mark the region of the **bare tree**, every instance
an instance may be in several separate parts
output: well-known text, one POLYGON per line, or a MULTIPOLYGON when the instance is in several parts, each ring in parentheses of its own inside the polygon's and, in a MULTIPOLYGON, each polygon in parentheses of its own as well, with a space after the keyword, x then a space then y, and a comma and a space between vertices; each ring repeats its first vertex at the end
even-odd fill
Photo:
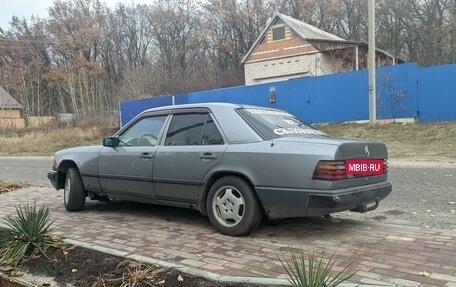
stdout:
POLYGON ((54 61, 52 67, 47 76, 48 81, 55 86, 59 88, 59 92, 62 97, 60 102, 64 104, 70 104, 68 109, 77 114, 93 113, 99 110, 96 91, 91 86, 95 77, 103 73, 103 69, 97 61, 100 53, 100 44, 102 41, 102 27, 105 21, 104 9, 100 1, 96 0, 79 0, 72 2, 64 2, 57 0, 49 10, 50 17, 48 22, 47 29, 53 41, 52 49, 54 54, 54 61))
POLYGON ((215 87, 224 87, 236 85, 240 85, 244 83, 244 74, 243 67, 241 63, 242 59, 256 40, 258 36, 267 23, 274 9, 274 4, 266 1, 252 0, 254 1, 242 0, 210 0, 205 3, 204 8, 205 19, 204 26, 206 33, 206 37, 204 43, 206 48, 205 52, 213 67, 213 82, 215 87))
POLYGON ((368 21, 367 16, 367 1, 363 0, 339 0, 339 4, 337 26, 337 30, 339 35, 344 38, 352 40, 363 41, 367 41, 367 25, 368 21))
MULTIPOLYGON (((0 30, 0 84, 25 105, 26 115, 44 115, 59 112, 72 112, 85 115, 115 110, 119 99, 134 98, 188 92, 243 84, 244 74, 241 61, 275 11, 291 16, 346 39, 365 41, 367 33, 367 9, 365 0, 189 0, 156 0, 149 5, 119 4, 112 9, 99 0, 56 0, 49 9, 48 18, 11 19, 11 28, 6 31, 0 30)), ((377 45, 387 51, 423 65, 454 63, 456 59, 456 0, 377 0, 377 45)), ((333 53, 336 69, 341 70, 349 55, 333 53)))
POLYGON ((450 38, 450 27, 449 16, 450 0, 417 0, 412 2, 411 16, 410 20, 407 24, 407 27, 416 42, 413 50, 409 51, 412 59, 416 59, 424 65, 431 65, 447 63, 454 59, 454 43, 449 42, 450 38))

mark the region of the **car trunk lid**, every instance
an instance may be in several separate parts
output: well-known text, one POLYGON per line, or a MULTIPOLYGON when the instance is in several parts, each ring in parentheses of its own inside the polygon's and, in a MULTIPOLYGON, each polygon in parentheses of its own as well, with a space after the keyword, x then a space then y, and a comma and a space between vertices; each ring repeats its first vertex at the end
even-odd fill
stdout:
MULTIPOLYGON (((288 137, 286 138, 274 139, 274 141, 289 142, 305 142, 318 144, 335 145, 338 147, 332 159, 321 159, 326 163, 322 166, 332 169, 336 166, 343 168, 345 167, 345 174, 348 168, 347 161, 354 160, 361 160, 369 163, 373 160, 380 160, 384 165, 384 173, 375 175, 349 174, 345 177, 340 177, 340 171, 334 172, 334 179, 332 180, 331 189, 351 187, 386 181, 387 179, 387 159, 388 155, 386 145, 380 142, 335 138, 326 136, 318 136, 320 137, 306 138, 288 137), (331 164, 331 160, 334 164, 333 167, 327 165, 326 162, 331 164)), ((315 180, 322 180, 321 179, 313 179, 315 180)), ((378 163, 380 161, 374 161, 378 163)))

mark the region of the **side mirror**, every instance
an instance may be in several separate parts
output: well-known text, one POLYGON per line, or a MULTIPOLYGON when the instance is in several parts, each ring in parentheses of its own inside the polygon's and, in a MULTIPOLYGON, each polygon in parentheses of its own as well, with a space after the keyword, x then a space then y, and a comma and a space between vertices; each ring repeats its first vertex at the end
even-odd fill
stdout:
POLYGON ((108 147, 116 147, 118 146, 120 141, 119 138, 115 137, 106 137, 104 138, 103 139, 103 146, 108 147))

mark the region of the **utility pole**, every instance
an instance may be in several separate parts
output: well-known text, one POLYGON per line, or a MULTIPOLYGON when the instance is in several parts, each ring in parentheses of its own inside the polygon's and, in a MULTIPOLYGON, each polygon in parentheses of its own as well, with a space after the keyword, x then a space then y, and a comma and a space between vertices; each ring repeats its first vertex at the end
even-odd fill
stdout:
POLYGON ((375 125, 376 121, 376 82, 375 67, 376 69, 375 53, 376 49, 375 44, 375 0, 368 0, 368 56, 369 90, 369 121, 371 125, 375 125))

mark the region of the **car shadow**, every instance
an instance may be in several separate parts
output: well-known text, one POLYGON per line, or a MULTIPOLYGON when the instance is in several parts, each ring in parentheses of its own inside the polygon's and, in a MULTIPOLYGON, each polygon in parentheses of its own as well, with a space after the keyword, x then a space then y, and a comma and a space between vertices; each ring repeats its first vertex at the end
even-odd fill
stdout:
MULTIPOLYGON (((136 202, 118 201, 108 202, 88 201, 83 212, 101 214, 105 217, 110 218, 118 218, 132 217, 145 220, 152 219, 155 221, 165 221, 170 223, 181 224, 186 228, 197 228, 203 231, 214 232, 215 230, 211 225, 207 217, 202 215, 199 211, 190 209, 156 205, 136 202)), ((328 236, 334 236, 335 229, 340 234, 348 233, 359 228, 365 228, 366 222, 344 219, 330 218, 322 217, 297 218, 277 220, 272 221, 264 218, 259 228, 248 236, 262 238, 277 239, 285 237, 290 238, 302 239, 310 236, 315 237, 317 234, 323 237, 328 236)))

